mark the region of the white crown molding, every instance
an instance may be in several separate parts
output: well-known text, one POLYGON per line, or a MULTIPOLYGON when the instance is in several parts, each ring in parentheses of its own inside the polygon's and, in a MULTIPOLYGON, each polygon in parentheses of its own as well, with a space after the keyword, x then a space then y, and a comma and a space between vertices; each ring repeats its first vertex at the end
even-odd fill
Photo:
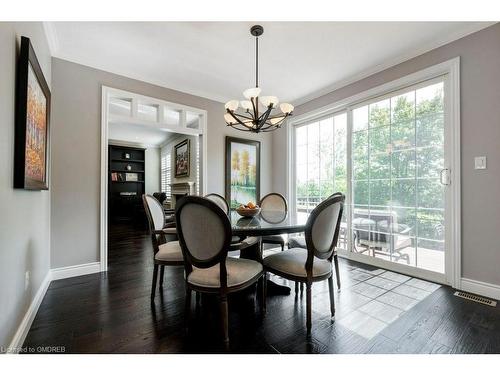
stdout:
MULTIPOLYGON (((374 67, 364 70, 345 79, 333 83, 319 90, 312 91, 312 93, 291 101, 290 102, 297 106, 305 103, 377 73, 447 44, 488 27, 497 22, 473 22, 467 27, 458 32, 447 35, 442 37, 438 37, 430 43, 414 49, 410 52, 398 56, 374 67)), ((46 29, 46 33, 51 35, 49 39, 49 44, 51 47, 52 56, 67 61, 91 68, 137 80, 154 85, 174 90, 186 94, 191 95, 221 103, 227 102, 230 98, 224 95, 219 95, 192 88, 188 89, 179 85, 168 85, 164 82, 130 71, 124 71, 117 69, 104 68, 97 65, 91 65, 79 59, 75 59, 67 55, 62 51, 59 48, 55 25, 51 22, 43 22, 46 29), (48 33, 47 29, 51 29, 48 33)))
POLYGON ((159 80, 155 80, 135 72, 106 68, 96 65, 92 65, 78 59, 74 59, 59 51, 53 57, 69 62, 87 67, 91 69, 95 69, 104 72, 117 75, 146 83, 168 89, 187 95, 195 96, 204 99, 221 103, 227 102, 230 98, 220 95, 209 93, 202 90, 192 89, 187 89, 178 85, 174 85, 172 84, 166 85, 166 83, 159 80))
POLYGON ((57 36, 57 32, 55 26, 53 22, 42 22, 45 34, 48 44, 51 55, 51 56, 55 56, 58 53, 59 49, 59 41, 57 36))
POLYGON ((430 43, 414 49, 410 52, 398 56, 374 67, 364 70, 345 79, 336 82, 310 94, 293 101, 292 102, 296 107, 311 101, 334 91, 342 88, 378 73, 407 61, 450 43, 481 30, 496 24, 498 22, 477 22, 464 29, 459 32, 451 34, 441 38, 437 38, 430 43))

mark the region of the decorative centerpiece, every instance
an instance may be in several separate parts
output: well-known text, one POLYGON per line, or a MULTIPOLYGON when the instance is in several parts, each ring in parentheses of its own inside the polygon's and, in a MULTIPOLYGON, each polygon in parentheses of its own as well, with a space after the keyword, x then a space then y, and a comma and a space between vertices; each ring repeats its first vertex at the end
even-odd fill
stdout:
POLYGON ((236 210, 236 212, 240 215, 244 217, 254 217, 260 213, 261 209, 261 208, 252 202, 250 202, 245 205, 240 205, 236 210))

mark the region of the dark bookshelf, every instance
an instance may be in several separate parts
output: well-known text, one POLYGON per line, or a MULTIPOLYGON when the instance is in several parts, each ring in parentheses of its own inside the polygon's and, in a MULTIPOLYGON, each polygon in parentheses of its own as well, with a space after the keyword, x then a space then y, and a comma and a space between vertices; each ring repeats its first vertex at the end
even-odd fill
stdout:
POLYGON ((108 163, 109 217, 111 222, 131 222, 138 226, 144 226, 146 219, 145 213, 142 202, 142 196, 145 191, 145 149, 132 147, 109 145, 108 150, 108 163))

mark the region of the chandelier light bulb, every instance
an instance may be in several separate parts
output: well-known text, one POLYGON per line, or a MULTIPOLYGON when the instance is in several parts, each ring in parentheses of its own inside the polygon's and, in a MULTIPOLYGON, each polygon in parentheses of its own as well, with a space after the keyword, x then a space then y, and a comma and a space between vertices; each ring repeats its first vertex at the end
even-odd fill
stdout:
POLYGON ((249 111, 253 109, 252 102, 248 100, 244 100, 240 102, 240 106, 246 111, 249 111))
POLYGON ((259 99, 262 105, 267 108, 271 106, 271 108, 276 108, 276 107, 279 102, 278 98, 275 96, 261 96, 263 97, 259 97, 259 99))
POLYGON ((278 124, 280 122, 285 118, 285 116, 281 116, 279 117, 278 117, 270 119, 270 123, 274 125, 278 124))
POLYGON ((255 98, 259 97, 260 93, 261 93, 261 89, 257 87, 253 87, 255 88, 250 88, 244 91, 243 94, 244 97, 250 100, 255 98))
POLYGON ((237 100, 230 100, 225 104, 225 108, 226 110, 235 111, 239 106, 239 101, 237 100))
POLYGON ((227 124, 231 125, 236 124, 237 124, 237 121, 230 115, 232 114, 226 113, 224 116, 224 118, 227 124))
POLYGON ((294 106, 288 103, 281 103, 280 106, 281 111, 285 114, 288 114, 292 112, 294 108, 294 106))

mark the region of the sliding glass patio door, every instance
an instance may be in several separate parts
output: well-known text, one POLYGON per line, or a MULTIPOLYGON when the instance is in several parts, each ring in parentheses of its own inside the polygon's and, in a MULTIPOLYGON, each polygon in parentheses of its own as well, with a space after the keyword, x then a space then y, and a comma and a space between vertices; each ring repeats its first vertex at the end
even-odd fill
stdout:
POLYGON ((443 274, 445 270, 445 168, 444 82, 442 78, 360 105, 352 110, 351 154, 352 172, 352 218, 351 222, 352 236, 352 252, 443 274))
POLYGON ((368 263, 377 264, 399 271, 410 270, 415 276, 424 275, 427 279, 445 281, 447 212, 450 200, 447 194, 449 179, 449 159, 445 94, 446 76, 442 76, 368 100, 335 112, 294 125, 292 130, 293 156, 292 208, 300 215, 307 216, 317 204, 334 192, 339 191, 346 193, 346 203, 340 236, 339 247, 348 257, 368 263))

